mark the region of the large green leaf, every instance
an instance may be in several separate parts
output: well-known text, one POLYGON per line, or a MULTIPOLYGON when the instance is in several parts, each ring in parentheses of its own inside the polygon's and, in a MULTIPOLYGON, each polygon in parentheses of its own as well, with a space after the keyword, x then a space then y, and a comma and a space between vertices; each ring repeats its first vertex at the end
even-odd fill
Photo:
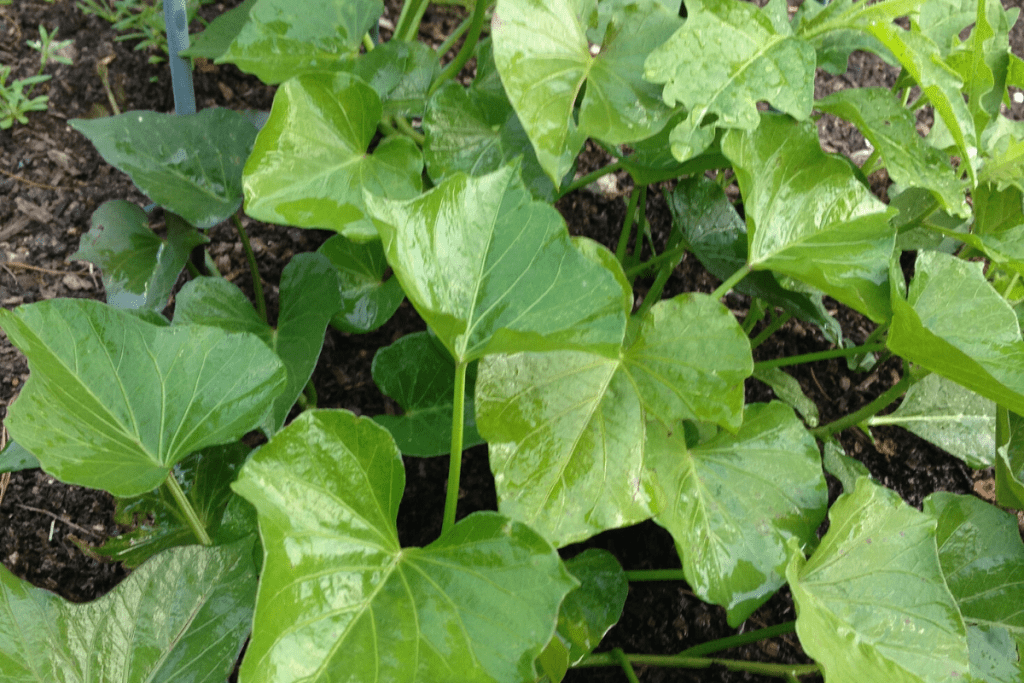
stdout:
POLYGON ((241 682, 434 681, 534 681, 533 661, 554 633, 560 602, 576 584, 551 546, 527 527, 490 512, 472 514, 425 548, 401 548, 395 524, 405 479, 401 456, 386 430, 369 420, 341 411, 306 411, 250 458, 233 488, 256 506, 266 557, 259 588, 253 634, 240 673, 241 682))
POLYGON ((437 52, 424 43, 416 42, 410 43, 394 40, 376 46, 373 50, 360 56, 351 68, 351 72, 360 77, 376 91, 381 98, 384 116, 423 117, 430 86, 440 72, 437 52))
POLYGON ((10 440, 0 452, 0 473, 15 472, 30 469, 40 468, 41 466, 37 458, 14 440, 10 440))
MULTIPOLYGON (((240 442, 228 445, 211 447, 193 454, 175 465, 173 473, 200 521, 216 545, 223 545, 257 533, 255 512, 247 502, 232 493, 229 487, 252 448, 240 442)), ((166 549, 198 542, 178 503, 165 485, 138 497, 118 499, 115 518, 118 523, 132 528, 123 534, 109 538, 101 547, 91 549, 94 553, 133 568, 166 549)))
POLYGON ((1021 191, 1015 187, 1007 187, 1000 191, 993 185, 982 183, 972 191, 974 214, 974 223, 971 230, 978 235, 997 234, 1017 226, 1024 225, 1024 198, 1021 191))
POLYGON ((336 272, 341 300, 340 310, 331 319, 331 325, 344 332, 361 334, 377 329, 391 318, 404 299, 404 293, 395 277, 384 279, 387 264, 380 241, 374 240, 361 244, 355 243, 340 234, 328 239, 317 251, 330 261, 336 272))
POLYGON ((971 655, 971 673, 993 683, 1019 681, 1022 670, 1016 642, 1024 636, 1024 549, 1015 517, 975 497, 938 492, 924 500, 924 511, 936 518, 939 555, 947 583, 967 624, 971 655))
MULTIPOLYGON (((679 181, 674 191, 667 198, 673 221, 673 229, 681 232, 687 247, 713 275, 723 281, 746 264, 748 238, 746 224, 718 184, 712 180, 701 175, 679 181)), ((823 330, 826 337, 838 341, 841 337, 841 330, 817 297, 783 288, 772 272, 762 271, 749 274, 735 288, 744 294, 762 299, 772 305, 781 307, 803 320, 813 323, 823 330)))
POLYGON ((954 171, 947 156, 932 147, 918 134, 914 114, 901 104, 888 88, 849 88, 837 92, 815 102, 815 108, 840 117, 855 124, 880 154, 891 179, 903 187, 921 187, 929 189, 947 212, 965 217, 970 213, 964 195, 965 187, 954 171))
POLYGON ((198 278, 187 283, 177 297, 174 324, 179 325, 207 325, 233 332, 245 332, 257 335, 281 360, 287 373, 287 384, 273 402, 273 409, 264 426, 270 434, 280 428, 311 376, 320 354, 327 325, 341 304, 335 271, 327 258, 319 254, 305 253, 294 256, 283 271, 279 287, 280 309, 276 328, 271 327, 258 317, 252 305, 237 287, 222 278, 198 278))
MULTIPOLYGON (((371 370, 374 380, 381 392, 391 397, 400 405, 404 412, 402 416, 378 415, 373 417, 374 421, 388 429, 402 453, 407 455, 428 456, 448 454, 451 449, 455 379, 455 364, 450 355, 429 332, 418 332, 403 336, 392 345, 379 349, 374 357, 371 370)), ((473 396, 475 384, 475 364, 467 368, 463 445, 465 449, 484 442, 477 431, 473 396)))
POLYGON ((785 572, 797 607, 797 633, 806 652, 819 663, 829 683, 862 683, 870 680, 891 683, 945 683, 958 677, 967 681, 968 657, 966 630, 955 601, 946 585, 936 548, 936 520, 909 507, 895 493, 861 477, 854 492, 842 495, 829 512, 830 528, 809 561, 795 551, 785 572))
POLYGON ((598 4, 593 0, 499 0, 492 26, 495 61, 507 94, 529 136, 542 167, 556 184, 565 176, 587 136, 615 144, 637 141, 656 133, 665 124, 672 111, 661 102, 657 88, 644 80, 643 63, 648 54, 671 35, 682 21, 656 0, 614 0, 598 4), (577 125, 574 108, 582 92, 577 125))
POLYGON ((872 417, 867 423, 872 426, 896 425, 904 428, 958 457, 977 470, 992 466, 995 453, 996 404, 940 375, 930 374, 911 387, 897 410, 887 415, 872 417))
POLYGON ((178 54, 182 57, 204 57, 211 60, 215 60, 225 52, 236 38, 244 26, 248 23, 249 13, 252 7, 258 0, 244 0, 241 4, 217 16, 201 33, 190 35, 190 46, 178 54))
POLYGON ((46 470, 66 482, 107 490, 117 496, 135 496, 161 485, 173 465, 191 453, 208 446, 232 442, 260 424, 268 414, 274 399, 285 386, 285 369, 273 353, 257 338, 202 326, 163 327, 144 322, 132 314, 89 300, 55 299, 0 312, 0 325, 29 361, 31 376, 4 421, 14 438, 38 458, 46 470))
POLYGON ((795 33, 807 41, 816 49, 818 66, 836 75, 846 73, 850 54, 856 50, 874 52, 890 65, 898 64, 895 57, 876 39, 862 30, 866 24, 876 21, 891 21, 907 14, 921 4, 922 0, 888 0, 872 3, 855 0, 832 0, 829 4, 802 2, 792 21, 795 33))
POLYGON ((743 196, 748 231, 748 264, 756 269, 769 269, 814 286, 880 323, 890 316, 888 269, 896 234, 888 222, 892 212, 858 181, 847 163, 822 153, 816 128, 811 122, 799 123, 778 115, 764 115, 761 126, 754 132, 729 131, 722 142, 723 153, 732 160, 743 196))
POLYGON ((238 31, 225 51, 216 59, 216 63, 233 63, 245 72, 254 74, 266 83, 279 83, 303 73, 338 70, 345 67, 358 54, 363 35, 375 25, 383 12, 382 0, 328 0, 313 7, 289 0, 259 0, 249 9, 247 21, 238 31))
POLYGON ((418 195, 421 189, 422 157, 414 142, 402 136, 384 139, 370 155, 368 149, 382 115, 382 106, 378 94, 367 84, 351 74, 341 73, 334 75, 306 75, 282 84, 275 95, 270 117, 256 139, 253 152, 244 168, 245 209, 250 216, 270 222, 309 228, 326 228, 363 241, 376 237, 376 232, 365 213, 363 190, 380 197, 409 198, 418 195))
POLYGON ((227 109, 210 108, 187 117, 148 111, 131 111, 117 116, 90 120, 75 119, 68 122, 70 126, 87 136, 107 162, 129 175, 137 187, 155 202, 199 228, 209 228, 231 216, 242 203, 242 168, 252 148, 257 131, 244 115, 227 109))
POLYGON ((776 25, 767 14, 753 5, 730 0, 702 0, 671 38, 651 53, 646 62, 646 79, 664 85, 663 98, 671 107, 680 103, 690 111, 689 116, 673 130, 670 139, 673 153, 679 160, 686 160, 704 151, 713 140, 716 127, 751 131, 758 127, 760 119, 756 105, 758 101, 767 101, 779 110, 804 120, 811 114, 816 60, 814 48, 808 43, 794 36, 788 24, 776 25))
POLYGON ((952 380, 977 393, 1019 413, 1024 413, 1024 345, 1016 315, 1010 306, 985 280, 981 263, 968 262, 937 252, 918 253, 914 276, 906 299, 893 290, 893 322, 887 340, 887 347, 894 353, 952 380))
POLYGON ((528 523, 559 546, 582 540, 603 530, 638 522, 657 512, 659 493, 644 467, 646 419, 659 419, 669 426, 685 419, 713 421, 735 429, 742 420, 742 382, 753 370, 748 342, 735 319, 722 304, 705 295, 690 294, 657 303, 640 323, 635 343, 612 359, 586 352, 527 353, 508 356, 490 356, 481 361, 476 398, 478 429, 489 445, 489 455, 498 493, 500 511, 528 523))
POLYGON ((566 568, 582 584, 568 594, 560 607, 557 631, 538 661, 549 680, 558 683, 568 667, 580 661, 597 647, 608 630, 619 621, 628 593, 628 579, 615 557, 604 549, 590 548, 566 561, 566 568))
POLYGON ((1000 407, 997 414, 997 446, 995 474, 997 502, 1003 506, 1024 509, 1024 417, 1000 407))
POLYGON ((565 348, 593 348, 612 355, 617 352, 625 331, 625 315, 621 305, 621 289, 612 272, 581 254, 571 243, 563 219, 550 204, 534 201, 520 179, 518 165, 513 164, 476 179, 459 173, 416 199, 400 202, 367 195, 367 204, 383 239, 387 259, 412 304, 432 328, 458 363, 467 362, 487 354, 565 348))
POLYGON ((159 311, 165 307, 175 283, 193 248, 208 241, 196 229, 173 214, 167 213, 167 238, 162 240, 149 227, 149 221, 144 211, 136 205, 122 200, 111 200, 103 204, 92 214, 90 230, 83 236, 78 249, 69 259, 89 261, 101 269, 108 303, 115 308, 129 309, 144 308, 159 311))
POLYGON ((74 604, 20 580, 0 565, 0 675, 6 683, 105 683, 109 681, 130 681, 134 683, 159 683, 170 680, 210 683, 228 678, 250 627, 257 580, 251 558, 252 538, 233 545, 208 548, 192 546, 170 550, 144 564, 107 595, 88 604, 74 604))
POLYGON ((737 435, 722 433, 694 449, 687 449, 682 427, 670 430, 648 423, 647 465, 656 475, 666 497, 665 507, 654 519, 673 535, 688 584, 700 599, 726 607, 729 625, 738 626, 786 582, 787 540, 794 537, 803 547, 816 541, 815 532, 827 509, 827 488, 816 443, 788 405, 752 403, 737 435))

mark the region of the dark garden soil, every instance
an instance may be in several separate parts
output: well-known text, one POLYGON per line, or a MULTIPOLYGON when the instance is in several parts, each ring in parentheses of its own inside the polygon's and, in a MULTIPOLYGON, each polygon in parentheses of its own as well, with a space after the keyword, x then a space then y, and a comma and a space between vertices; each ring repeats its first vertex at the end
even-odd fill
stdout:
MULTIPOLYGON (((149 65, 149 53, 133 51, 100 19, 82 14, 71 0, 18 0, 0 8, 0 62, 22 77, 35 74, 39 57, 24 41, 38 37, 37 26, 59 27, 58 39, 73 39, 72 65, 47 67, 53 78, 40 89, 50 96, 49 112, 29 114, 29 123, 0 132, 0 304, 6 308, 55 297, 104 298, 101 279, 86 263, 70 261, 95 209, 105 200, 122 199, 148 204, 127 177, 105 164, 86 139, 65 124, 69 118, 109 115, 112 97, 120 109, 174 110, 166 64, 149 65), (109 73, 109 93, 97 70, 105 65, 109 73)), ((108 494, 62 484, 39 470, 14 473, 5 489, 0 479, 0 560, 19 576, 74 601, 89 601, 111 590, 127 573, 121 566, 94 560, 75 543, 95 546, 123 530, 113 520, 114 501, 108 494)), ((610 632, 601 648, 620 647, 627 652, 668 654, 736 631, 726 625, 724 609, 701 602, 681 583, 633 583, 622 619, 610 632)), ((933 490, 986 494, 991 490, 991 472, 974 473, 960 461, 897 427, 873 429, 874 441, 853 428, 840 435, 847 453, 863 462, 875 477, 916 507, 933 490)), ((361 415, 396 411, 396 406, 376 389, 369 372, 375 350, 424 325, 406 301, 388 324, 368 336, 343 334, 330 329, 314 378, 320 407, 344 408, 361 415)), ((849 371, 843 359, 800 366, 792 371, 820 411, 822 424, 864 406, 898 380, 901 363, 893 358, 865 375, 849 371)), ((448 458, 406 458, 407 492, 399 514, 399 534, 404 545, 426 545, 440 533, 448 458)), ((613 248, 624 217, 629 179, 624 176, 597 191, 580 191, 557 203, 573 234, 586 234, 613 248)), ((627 570, 679 567, 671 536, 651 521, 628 529, 607 532, 582 545, 563 549, 566 558, 588 546, 612 551, 627 570)), ((232 67, 200 63, 194 75, 198 107, 222 106, 237 109, 269 109, 274 90, 232 67)), ((273 311, 280 271, 293 254, 315 249, 329 234, 248 221, 248 226, 273 311)), ((464 461, 460 514, 497 507, 485 447, 470 449, 464 461)), ((792 321, 755 351, 757 361, 830 348, 817 329, 792 321)), ((821 73, 817 96, 855 85, 891 85, 896 74, 875 58, 857 53, 847 74, 835 78, 821 73)), ((211 253, 221 271, 251 294, 248 269, 233 230, 224 225, 211 229, 211 253)), ((0 420, 28 377, 26 360, 0 335, 0 420)), ((777 662, 808 661, 793 634, 721 654, 726 657, 777 662)), ((766 681, 770 679, 722 670, 688 671, 640 667, 638 676, 647 683, 675 681, 766 681)), ((666 296, 685 291, 711 292, 718 283, 689 255, 669 280, 666 296)), ((854 128, 832 118, 820 121, 823 149, 850 155, 866 147, 854 128)), ((788 591, 783 590, 753 615, 742 629, 751 630, 796 618, 788 591)), ((458 9, 430 8, 421 35, 436 45, 458 23, 458 9)), ((651 191, 646 208, 655 242, 666 238, 671 221, 661 192, 651 191)), ((832 303, 832 310, 848 338, 861 343, 874 326, 858 314, 832 303)), ((594 669, 569 673, 569 681, 622 681, 622 671, 594 669)), ((748 380, 747 400, 770 401, 772 391, 755 380, 748 380)), ((580 164, 583 172, 607 162, 601 151, 588 148, 580 164)), ((1011 37, 1015 54, 1024 55, 1024 22, 1019 22, 1011 37)), ((209 18, 239 3, 229 0, 203 8, 209 18)), ((727 303, 742 317, 749 302, 731 294, 727 303)), ((882 197, 888 182, 883 173, 871 179, 882 197)), ((1012 118, 1024 119, 1024 107, 1015 103, 1012 118)), ((832 501, 839 494, 838 482, 829 480, 832 501)))

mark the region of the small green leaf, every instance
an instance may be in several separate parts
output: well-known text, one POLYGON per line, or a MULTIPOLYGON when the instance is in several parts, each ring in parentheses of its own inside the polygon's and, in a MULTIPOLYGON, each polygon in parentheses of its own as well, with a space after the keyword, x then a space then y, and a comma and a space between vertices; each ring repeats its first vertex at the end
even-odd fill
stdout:
POLYGON ((351 68, 351 72, 370 85, 378 94, 382 102, 384 117, 403 116, 421 118, 424 114, 429 88, 440 72, 438 56, 427 44, 416 42, 389 41, 378 45, 371 51, 360 56, 351 68))
POLYGON ((982 183, 972 191, 974 218, 973 232, 978 235, 997 234, 1017 226, 1024 225, 1024 200, 1021 190, 1011 186, 1001 190, 996 189, 994 185, 982 183))
POLYGON ((216 59, 216 63, 232 63, 245 72, 254 74, 267 84, 275 84, 305 73, 340 70, 356 57, 364 34, 376 25, 383 12, 382 0, 331 0, 312 10, 290 0, 257 0, 248 13, 248 18, 226 50, 216 59))
POLYGON ((590 0, 499 0, 492 29, 495 61, 507 94, 530 138, 542 167, 556 184, 566 174, 587 137, 594 137, 613 145, 645 139, 662 128, 672 111, 661 102, 657 88, 643 79, 643 63, 648 54, 671 35, 681 20, 656 0, 616 0, 599 4, 590 0), (577 126, 574 108, 582 93, 577 126))
POLYGON ((422 158, 419 150, 410 139, 399 136, 383 140, 370 155, 367 151, 382 115, 381 99, 371 87, 356 77, 346 73, 332 75, 306 75, 283 83, 276 93, 270 117, 256 139, 253 152, 244 168, 245 208, 248 214, 261 220, 300 227, 332 229, 351 238, 365 241, 375 238, 377 233, 365 212, 364 190, 376 196, 399 199, 417 196, 422 188, 422 158))
POLYGON ((1012 187, 1024 193, 1024 122, 1011 120, 1000 115, 982 134, 982 163, 978 175, 979 184, 983 182, 993 183, 999 191, 1012 187))
POLYGON ((692 158, 706 149, 714 137, 715 127, 753 131, 761 123, 756 104, 765 100, 781 111, 801 120, 810 116, 813 99, 815 52, 810 44, 794 36, 788 25, 776 26, 765 12, 752 5, 729 0, 702 0, 672 37, 650 53, 645 65, 645 79, 664 85, 662 97, 670 107, 680 103, 690 111, 689 116, 672 131, 671 138, 672 152, 680 161, 692 158))
POLYGON ((331 319, 331 325, 340 331, 361 334, 377 329, 391 318, 404 299, 404 293, 396 278, 384 279, 387 264, 380 241, 375 240, 361 244, 355 243, 340 234, 328 239, 316 252, 329 260, 336 271, 341 302, 340 310, 331 319))
POLYGON ((577 582, 568 574, 554 549, 531 529, 491 512, 476 513, 459 522, 434 542, 423 548, 400 548, 395 523, 405 482, 401 457, 386 429, 344 411, 314 410, 302 414, 251 457, 233 488, 256 506, 266 557, 258 594, 253 633, 240 673, 241 683, 324 683, 341 680, 502 682, 535 680, 534 662, 554 632, 560 603, 577 582))
POLYGON ((0 453, 0 473, 14 472, 41 467, 39 460, 27 450, 15 441, 10 440, 0 453))
POLYGON ((287 375, 287 382, 284 389, 273 402, 273 410, 263 426, 270 434, 281 428, 290 410, 310 378, 319 357, 327 324, 340 307, 341 301, 335 270, 327 258, 319 254, 304 253, 294 256, 282 272, 280 286, 280 310, 275 330, 257 316, 252 306, 238 288, 222 278, 198 278, 187 283, 176 298, 175 325, 209 325, 229 331, 255 334, 274 352, 284 365, 287 375))
MULTIPOLYGON (((173 472, 203 526, 217 545, 224 545, 257 533, 255 512, 248 503, 234 495, 229 487, 251 449, 240 441, 232 444, 207 448, 193 454, 175 465, 173 472)), ((137 497, 118 499, 115 519, 121 524, 135 527, 126 533, 110 538, 99 548, 93 548, 92 552, 133 569, 151 557, 169 548, 198 543, 178 504, 164 485, 152 491, 137 497)))
POLYGON ((230 675, 250 628, 257 580, 251 558, 252 538, 229 546, 209 547, 193 546, 171 549, 141 566, 111 592, 94 602, 76 605, 16 578, 6 567, 0 567, 0 676, 7 683, 92 683, 96 681, 223 681, 230 675))
POLYGON ((0 309, 0 323, 10 339, 28 358, 31 374, 17 401, 10 407, 6 424, 12 436, 39 458, 45 469, 63 481, 105 490, 122 497, 143 494, 161 484, 174 464, 203 447, 233 442, 265 420, 272 403, 285 384, 285 369, 273 353, 257 338, 202 326, 156 326, 135 316, 91 300, 54 299, 20 307, 14 312, 0 309))
POLYGON ((833 437, 824 443, 822 460, 824 469, 839 480, 845 493, 852 493, 856 487, 857 479, 861 477, 872 477, 869 471, 860 461, 846 455, 842 445, 833 437))
POLYGON ((801 415, 809 427, 813 428, 818 426, 819 420, 819 413, 816 405, 804 392, 798 380, 780 368, 758 369, 756 364, 752 376, 769 386, 779 400, 793 408, 801 415))
POLYGON ((997 415, 997 448, 995 473, 996 483, 996 500, 1002 506, 1024 509, 1024 418, 1000 406, 997 415))
POLYGON ((131 111, 117 116, 92 120, 74 119, 68 122, 70 126, 87 136, 107 162, 129 175, 136 186, 156 203, 200 228, 209 228, 231 216, 242 203, 241 171, 252 148, 257 129, 241 114, 227 109, 210 108, 187 117, 147 111, 131 111))
MULTIPOLYGON (((392 345, 379 349, 374 357, 371 370, 374 380, 381 392, 393 398, 403 408, 403 416, 379 415, 373 417, 374 421, 388 429, 402 453, 407 455, 428 456, 448 454, 451 449, 455 376, 455 364, 450 355, 429 332, 418 332, 403 336, 392 345)), ((473 399, 476 374, 474 364, 467 370, 463 443, 463 449, 484 443, 477 431, 473 399)))
POLYGON ((217 16, 201 33, 190 36, 190 46, 178 54, 183 57, 203 57, 211 60, 215 60, 225 53, 249 20, 249 16, 252 6, 259 0, 245 0, 240 5, 217 16))
POLYGON ((603 549, 591 548, 565 562, 566 569, 580 582, 580 586, 567 595, 560 608, 556 638, 560 639, 568 648, 569 665, 576 664, 597 647, 608 630, 618 622, 628 594, 628 583, 625 573, 613 555, 603 549))
POLYGON ((586 348, 616 354, 626 329, 619 285, 611 271, 585 257, 572 245, 562 218, 550 204, 534 201, 520 179, 517 165, 510 165, 477 179, 458 173, 418 198, 402 202, 366 195, 367 204, 381 234, 387 259, 407 296, 457 362, 468 362, 486 354, 566 348, 586 348))
POLYGON ((974 469, 983 469, 992 466, 995 452, 996 404, 940 375, 930 374, 910 388, 897 410, 887 415, 873 417, 867 423, 872 426, 896 425, 904 428, 963 460, 974 469))
POLYGON ((830 528, 808 561, 791 540, 792 555, 786 573, 797 608, 797 633, 806 652, 820 665, 829 683, 861 683, 868 681, 907 683, 945 683, 958 677, 967 681, 968 657, 966 630, 955 601, 946 585, 936 546, 935 518, 910 508, 893 492, 860 477, 854 492, 843 494, 830 510, 830 528))
POLYGON ((983 275, 981 263, 968 262, 937 252, 918 253, 914 277, 906 299, 893 291, 893 322, 886 343, 892 352, 948 378, 977 393, 1017 412, 1024 412, 1024 345, 1016 315, 1007 302, 992 288, 983 275))
POLYGON ((880 154, 891 179, 903 187, 923 187, 931 191, 947 212, 966 217, 970 212, 964 196, 965 187, 950 164, 948 157, 932 147, 918 134, 914 114, 899 102, 888 88, 848 88, 815 102, 815 108, 840 117, 855 124, 880 154))
POLYGON ((150 229, 147 216, 140 207, 122 200, 114 200, 103 203, 92 215, 90 230, 82 237, 79 248, 69 259, 89 261, 101 269, 108 302, 112 307, 124 309, 146 308, 159 311, 166 306, 173 287, 193 248, 209 241, 193 227, 171 213, 167 214, 167 239, 161 239, 150 229))
POLYGON ((695 448, 687 450, 682 426, 670 430, 648 422, 647 459, 668 501, 655 520, 673 535, 688 583, 699 598, 726 607, 729 625, 738 626, 785 583, 784 571, 789 557, 785 543, 791 538, 806 546, 816 540, 815 532, 827 509, 827 488, 816 443, 787 405, 775 403, 749 405, 743 425, 735 436, 724 432, 695 448))
POLYGON ((876 321, 885 322, 890 316, 888 269, 896 235, 888 220, 894 214, 857 180, 847 163, 822 153, 814 123, 796 123, 784 116, 765 114, 761 126, 753 132, 728 131, 722 143, 723 152, 733 161, 743 197, 748 229, 748 263, 755 269, 768 269, 812 285, 876 321))
POLYGON ((835 75, 846 73, 850 55, 858 49, 879 55, 888 65, 897 65, 895 57, 874 37, 864 32, 864 25, 876 21, 892 21, 906 14, 920 4, 921 0, 900 0, 871 4, 854 0, 833 0, 828 3, 802 3, 792 21, 795 33, 806 40, 815 48, 818 66, 835 75))

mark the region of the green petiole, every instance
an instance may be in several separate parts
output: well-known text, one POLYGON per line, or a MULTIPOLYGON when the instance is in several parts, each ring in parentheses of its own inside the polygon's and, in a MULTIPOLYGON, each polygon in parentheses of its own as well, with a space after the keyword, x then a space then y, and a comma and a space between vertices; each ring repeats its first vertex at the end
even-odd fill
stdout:
POLYGON ((239 217, 239 212, 236 212, 232 217, 235 226, 238 232, 249 263, 253 282, 254 295, 257 311, 263 322, 268 322, 265 298, 258 268, 258 265, 247 234, 243 226, 239 217))
POLYGON ((466 373, 468 365, 467 361, 460 361, 455 367, 455 385, 453 399, 453 412, 452 431, 448 483, 442 527, 442 533, 446 532, 454 526, 458 501, 459 486, 461 474, 461 467, 464 421, 464 406, 466 379, 466 373))
POLYGON ((167 474, 164 484, 174 499, 197 540, 204 546, 211 546, 213 542, 195 511, 192 507, 174 475, 173 470, 167 474))

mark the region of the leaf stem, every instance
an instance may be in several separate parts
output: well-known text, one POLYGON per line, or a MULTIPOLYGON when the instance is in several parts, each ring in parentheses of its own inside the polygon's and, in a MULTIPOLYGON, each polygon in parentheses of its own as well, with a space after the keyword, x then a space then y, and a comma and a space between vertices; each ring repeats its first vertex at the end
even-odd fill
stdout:
POLYGON ((408 0, 403 6, 392 37, 405 42, 412 42, 416 40, 418 33, 420 23, 430 0, 408 0))
POLYGON ((455 523, 461 471, 464 419, 464 408, 467 362, 462 360, 456 364, 453 403, 452 431, 448 483, 442 527, 442 534, 451 529, 455 523))
POLYGON ((810 433, 818 439, 823 440, 848 428, 871 418, 898 398, 910 388, 915 382, 920 380, 925 374, 915 378, 907 371, 903 378, 880 396, 862 408, 844 417, 810 431, 810 433))
POLYGON ((638 185, 633 188, 628 201, 624 220, 616 250, 616 257, 620 264, 624 263, 629 240, 634 222, 635 213, 640 193, 640 186, 638 185))
POLYGON ((457 77, 474 52, 480 36, 489 3, 485 0, 476 0, 467 37, 453 61, 448 64, 431 85, 427 95, 428 98, 447 80, 457 77))
POLYGON ((394 120, 396 126, 399 131, 410 138, 419 145, 422 146, 425 141, 425 136, 414 128, 412 126, 403 116, 396 116, 394 120))
POLYGON ((714 291, 711 296, 714 299, 720 299, 726 295, 731 289, 747 275, 752 271, 749 265, 744 265, 735 272, 714 291))
POLYGON ((454 43, 466 32, 472 22, 473 16, 471 15, 463 20, 456 28, 436 49, 436 53, 439 57, 443 57, 451 48, 454 43))
POLYGON ((751 350, 755 349, 783 326, 787 322, 793 317, 792 314, 787 313, 778 316, 763 330, 751 341, 751 350))
POLYGON ((175 476, 172 468, 165 480, 164 484, 174 498, 192 531, 196 539, 204 546, 212 546, 213 542, 180 486, 175 476))
POLYGON ((649 309, 660 300, 666 283, 678 263, 671 261, 662 265, 654 282, 644 298, 640 308, 636 313, 636 317, 642 319, 649 309))
POLYGON ((629 682, 630 683, 640 683, 629 660, 621 648, 614 648, 611 652, 622 668, 629 682))
POLYGON ((872 343, 848 348, 841 348, 781 358, 755 363, 755 371, 788 366, 834 358, 855 356, 861 354, 881 351, 885 350, 885 345, 881 343, 872 343))
POLYGON ((729 649, 787 634, 795 631, 796 623, 794 619, 788 622, 714 640, 692 647, 680 652, 677 656, 695 657, 702 656, 729 649))
POLYGON ((594 182, 601 177, 617 171, 622 168, 622 164, 621 160, 617 160, 581 177, 568 185, 558 193, 558 199, 572 192, 580 189, 594 182))
MULTIPOLYGON (((684 657, 672 655, 623 654, 623 656, 632 664, 678 668, 699 669, 708 668, 714 665, 719 665, 733 671, 744 671, 756 674, 784 679, 793 676, 820 674, 820 670, 817 664, 772 664, 760 662, 727 659, 684 657)), ((589 654, 573 668, 608 666, 620 666, 619 661, 614 652, 589 654)))
POLYGON ((248 260, 252 276, 255 302, 258 314, 264 323, 268 322, 268 319, 264 294, 257 263, 249 238, 242 224, 238 211, 232 217, 248 260))

